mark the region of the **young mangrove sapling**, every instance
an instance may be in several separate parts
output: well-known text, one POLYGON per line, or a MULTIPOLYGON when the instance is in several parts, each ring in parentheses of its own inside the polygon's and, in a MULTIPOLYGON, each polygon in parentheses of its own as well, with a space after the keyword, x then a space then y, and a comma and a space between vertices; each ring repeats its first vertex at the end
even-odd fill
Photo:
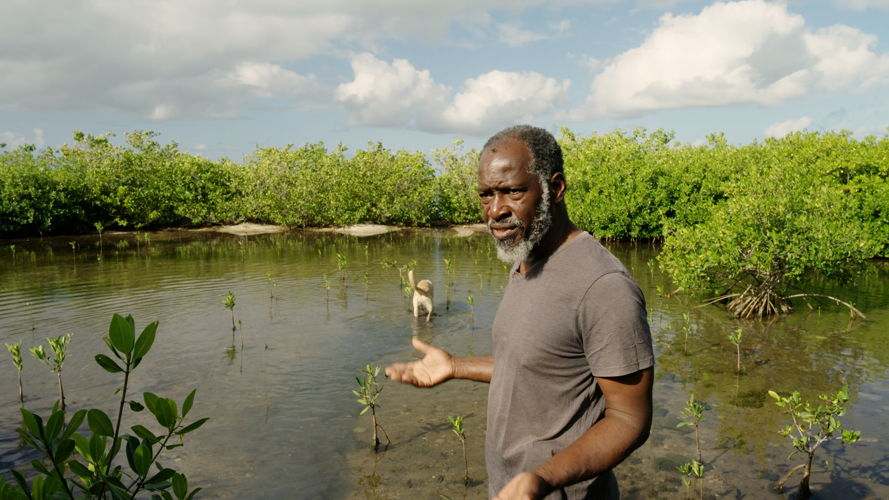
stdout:
POLYGON ((703 481, 704 471, 704 464, 702 460, 702 451, 700 437, 700 421, 702 420, 705 407, 703 403, 694 399, 693 393, 685 404, 682 414, 690 420, 677 423, 677 428, 691 425, 694 429, 697 457, 677 468, 683 475, 683 482, 686 486, 689 498, 691 497, 690 488, 693 482, 699 486, 699 498, 703 499, 704 495, 704 485, 703 481))
POLYGON ((22 375, 23 365, 21 355, 21 351, 22 341, 16 344, 12 344, 4 343, 11 356, 12 361, 16 368, 18 373, 18 382, 20 402, 23 406, 24 402, 22 375))
POLYGON ((462 448, 464 461, 464 484, 468 486, 470 481, 468 470, 468 460, 465 440, 466 440, 465 432, 462 424, 463 416, 458 416, 454 417, 448 416, 448 420, 451 426, 452 431, 460 440, 462 448))
POLYGON ((373 429, 372 434, 372 438, 373 448, 375 452, 379 449, 380 440, 377 433, 377 429, 381 430, 387 441, 387 447, 391 442, 389 436, 377 420, 376 410, 378 406, 378 399, 383 387, 377 380, 381 367, 368 364, 361 372, 365 376, 364 380, 356 376, 356 381, 360 389, 351 392, 358 397, 357 402, 365 406, 358 415, 364 415, 369 409, 371 413, 373 429))
POLYGON ((795 391, 789 396, 782 396, 769 389, 768 394, 775 400, 778 407, 791 418, 791 423, 778 433, 791 438, 794 450, 788 458, 798 453, 806 454, 805 462, 791 469, 777 484, 777 489, 782 492, 784 484, 796 471, 803 470, 803 476, 800 482, 797 498, 803 500, 812 497, 809 484, 815 452, 824 443, 835 438, 847 444, 853 444, 859 440, 861 433, 843 428, 839 418, 845 414, 848 401, 848 387, 845 386, 833 396, 822 394, 818 396, 819 402, 814 404, 802 400, 799 392, 795 391))
POLYGON ((49 369, 57 375, 61 409, 63 412, 66 408, 64 391, 61 373, 66 356, 67 345, 71 342, 72 332, 66 335, 47 339, 52 355, 48 355, 41 344, 28 350, 39 360, 51 368, 49 369))

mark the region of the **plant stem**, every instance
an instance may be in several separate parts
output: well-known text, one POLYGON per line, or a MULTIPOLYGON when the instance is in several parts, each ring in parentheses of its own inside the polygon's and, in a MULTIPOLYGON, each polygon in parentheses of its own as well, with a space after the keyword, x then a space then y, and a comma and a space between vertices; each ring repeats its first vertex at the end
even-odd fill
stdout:
POLYGON ((66 408, 64 392, 63 387, 61 374, 61 370, 60 369, 57 373, 59 390, 61 402, 61 410, 64 412, 66 408))
POLYGON ((379 442, 377 431, 377 421, 375 413, 375 408, 371 407, 372 417, 373 433, 372 431, 373 448, 375 452, 378 450, 379 442))
POLYGON ((468 486, 469 482, 468 463, 467 453, 465 441, 465 438, 461 438, 461 442, 463 450, 464 462, 464 468, 465 472, 464 477, 464 484, 468 486))
POLYGON ((737 372, 740 373, 741 369, 741 361, 740 348, 740 344, 736 344, 737 356, 737 372))
POLYGON ((22 379, 22 374, 21 370, 19 370, 18 375, 18 382, 19 390, 20 402, 23 407, 24 401, 24 397, 22 379))

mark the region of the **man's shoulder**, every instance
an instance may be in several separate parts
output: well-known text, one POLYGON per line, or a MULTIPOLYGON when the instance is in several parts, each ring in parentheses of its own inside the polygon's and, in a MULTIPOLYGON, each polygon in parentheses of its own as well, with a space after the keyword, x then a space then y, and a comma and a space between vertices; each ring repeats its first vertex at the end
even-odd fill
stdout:
POLYGON ((631 276, 623 263, 596 238, 590 233, 583 231, 564 246, 559 256, 559 267, 564 267, 571 270, 570 274, 586 281, 594 281, 605 275, 617 272, 631 276))

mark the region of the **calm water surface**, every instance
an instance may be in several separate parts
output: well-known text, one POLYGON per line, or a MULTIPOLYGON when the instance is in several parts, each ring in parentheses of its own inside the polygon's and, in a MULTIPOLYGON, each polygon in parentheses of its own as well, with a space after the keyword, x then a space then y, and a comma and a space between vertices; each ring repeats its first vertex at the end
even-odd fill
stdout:
MULTIPOLYGON (((190 417, 211 416, 210 421, 162 459, 187 474, 191 485, 202 486, 205 498, 485 498, 487 487, 483 462, 486 386, 457 380, 427 391, 388 382, 380 399, 379 418, 392 443, 376 455, 370 449, 370 420, 351 393, 358 370, 368 363, 381 365, 413 357, 409 338, 415 334, 460 355, 489 354, 489 328, 506 279, 506 269, 495 257, 488 235, 457 237, 454 231, 416 230, 363 238, 310 231, 246 237, 190 232, 105 234, 100 247, 97 237, 0 241, 0 341, 34 346, 49 336, 75 334, 63 372, 69 408, 100 407, 112 414, 119 380, 99 368, 91 358, 106 349, 101 339, 113 313, 133 314, 138 330, 151 321, 160 321, 157 342, 131 380, 130 395, 148 391, 181 401, 193 388, 199 389, 190 417), (436 313, 431 323, 412 318, 397 268, 415 260, 416 277, 434 281, 436 313), (464 415, 471 483, 464 487, 463 453, 447 422, 448 415, 464 415), (240 325, 233 342, 230 315, 221 303, 228 290, 236 294, 235 316, 240 325)), ((851 323, 845 310, 822 304, 767 322, 735 322, 716 306, 696 307, 698 299, 680 295, 667 298, 658 293, 672 288, 653 260, 658 250, 646 245, 610 245, 638 280, 647 298, 658 358, 654 427, 650 440, 618 469, 624 498, 685 498, 685 488, 676 467, 695 456, 694 437, 689 427, 677 428, 689 393, 706 403, 702 432, 706 497, 781 498, 770 486, 802 458, 788 458, 790 440, 776 433, 786 422, 765 392, 800 390, 807 398, 849 384, 853 401, 843 423, 862 432, 862 441, 851 447, 832 442, 819 451, 811 486, 819 499, 889 498, 889 394, 886 335, 889 318, 889 265, 875 262, 856 282, 840 286, 813 278, 809 288, 853 301, 872 321, 851 323), (742 373, 736 372, 736 354, 727 334, 742 327, 742 373)), ((14 430, 20 423, 15 367, 6 359, 0 361, 0 472, 25 467, 34 454, 20 446, 14 430)), ((27 408, 45 414, 56 397, 55 377, 26 352, 24 378, 27 408)), ((799 475, 790 480, 785 498, 792 498, 799 475)), ((130 425, 145 422, 140 415, 128 415, 130 425)))

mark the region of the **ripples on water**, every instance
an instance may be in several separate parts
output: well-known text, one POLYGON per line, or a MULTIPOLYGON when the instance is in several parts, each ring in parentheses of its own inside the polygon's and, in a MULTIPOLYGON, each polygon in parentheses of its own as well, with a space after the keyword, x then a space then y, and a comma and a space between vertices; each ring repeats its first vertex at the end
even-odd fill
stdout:
MULTIPOLYGON (((410 335, 418 335, 463 356, 489 353, 488 331, 505 279, 505 267, 495 259, 487 236, 457 238, 444 231, 408 231, 366 238, 304 232, 248 237, 179 232, 153 233, 149 241, 134 234, 106 234, 100 254, 95 238, 79 237, 74 253, 65 238, 0 243, 0 340, 33 346, 48 336, 75 333, 63 374, 71 408, 99 406, 111 413, 118 381, 95 365, 91 357, 106 349, 101 339, 113 313, 133 314, 138 330, 151 321, 160 321, 157 343, 134 376, 130 395, 147 390, 181 401, 192 388, 198 388, 193 417, 212 416, 212 420, 166 456, 210 497, 347 498, 476 498, 486 496, 482 451, 486 386, 457 381, 426 391, 388 383, 381 399, 380 417, 394 444, 376 457, 369 451, 370 427, 351 393, 360 367, 411 358, 410 335), (385 260, 403 265, 415 258, 418 279, 430 279, 435 283, 436 315, 430 325, 412 318, 395 269, 382 264, 385 260), (447 425, 447 415, 465 415, 472 482, 464 488, 462 454, 447 425), (236 294, 235 314, 240 326, 232 341, 231 318, 221 301, 229 290, 236 294), (338 270, 336 253, 346 256, 346 269, 338 270), (445 259, 453 261, 455 273, 447 274, 445 259)), ((709 403, 703 425, 709 494, 757 498, 770 495, 768 486, 795 463, 786 459, 789 448, 777 431, 784 423, 764 391, 800 389, 811 396, 849 384, 856 400, 843 422, 862 432, 862 443, 851 447, 832 446, 816 457, 832 464, 815 472, 812 486, 820 498, 848 498, 842 493, 854 490, 860 498, 889 497, 884 420, 889 404, 884 340, 889 308, 889 278, 884 264, 845 289, 818 282, 818 287, 854 301, 874 321, 850 326, 844 311, 828 306, 768 322, 734 322, 716 307, 699 308, 691 297, 662 298, 655 290, 671 288, 652 259, 657 249, 644 246, 614 246, 646 293, 658 357, 655 422, 651 440, 618 469, 625 498, 682 498, 685 492, 675 467, 691 458, 694 449, 689 433, 675 428, 689 392, 709 403), (735 352, 726 334, 742 326, 743 374, 735 374, 735 352), (690 314, 688 343, 683 337, 683 313, 690 314)), ((19 423, 15 368, 7 361, 0 365, 0 471, 22 466, 32 456, 18 447, 14 429, 19 423)), ((26 354, 24 377, 28 408, 45 413, 55 397, 55 382, 49 372, 26 354)))

